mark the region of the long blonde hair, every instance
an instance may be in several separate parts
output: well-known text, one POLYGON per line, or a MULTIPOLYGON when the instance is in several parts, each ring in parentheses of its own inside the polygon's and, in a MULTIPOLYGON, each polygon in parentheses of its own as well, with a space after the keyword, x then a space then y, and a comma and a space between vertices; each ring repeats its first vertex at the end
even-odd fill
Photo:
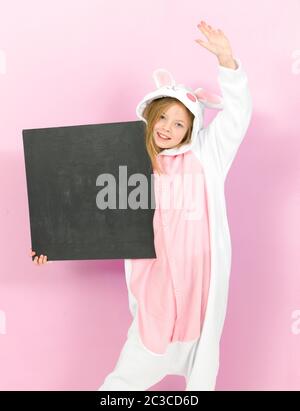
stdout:
POLYGON ((192 133, 194 117, 193 113, 189 110, 187 108, 182 102, 175 98, 171 97, 161 97, 150 102, 145 109, 143 113, 143 117, 147 120, 145 135, 145 140, 146 148, 152 164, 153 170, 155 169, 160 175, 162 171, 158 164, 157 156, 163 149, 157 146, 154 140, 153 133, 153 129, 161 114, 165 111, 172 105, 176 103, 180 104, 186 111, 190 119, 190 123, 187 131, 184 137, 180 143, 175 147, 179 147, 185 144, 190 143, 192 133))

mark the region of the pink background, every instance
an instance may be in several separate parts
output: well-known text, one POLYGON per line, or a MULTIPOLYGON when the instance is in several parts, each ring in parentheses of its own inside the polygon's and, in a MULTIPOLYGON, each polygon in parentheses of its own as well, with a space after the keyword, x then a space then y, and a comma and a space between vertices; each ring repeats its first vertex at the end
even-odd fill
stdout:
MULTIPOLYGON (((99 260, 75 262, 55 262, 42 267, 35 266, 28 255, 31 245, 22 135, 22 129, 137 120, 134 109, 144 94, 154 89, 152 70, 161 67, 169 69, 178 82, 194 88, 202 86, 219 93, 217 78, 217 58, 193 40, 199 38, 205 39, 195 26, 202 20, 224 31, 231 43, 234 55, 240 58, 248 74, 254 105, 252 122, 227 178, 225 187, 233 253, 229 301, 221 348, 221 362, 216 390, 300 390, 300 331, 299 236, 300 176, 299 164, 300 134, 299 112, 300 102, 300 4, 299 0, 209 1, 139 0, 123 1, 89 0, 19 1, 1 2, 0 25, 0 175, 1 191, 0 214, 1 233, 0 318, 0 390, 96 390, 114 366, 124 342, 131 319, 122 260, 99 260)), ((150 389, 181 390, 185 388, 183 376, 168 376, 150 389)), ((208 109, 205 121, 209 122, 216 113, 208 109)))

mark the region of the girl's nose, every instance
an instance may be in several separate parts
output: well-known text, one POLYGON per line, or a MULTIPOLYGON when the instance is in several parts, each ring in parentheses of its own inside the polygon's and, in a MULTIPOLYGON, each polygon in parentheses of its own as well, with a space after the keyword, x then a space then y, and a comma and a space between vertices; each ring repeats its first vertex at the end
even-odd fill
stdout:
POLYGON ((164 125, 164 130, 169 131, 170 131, 171 125, 167 124, 164 125))

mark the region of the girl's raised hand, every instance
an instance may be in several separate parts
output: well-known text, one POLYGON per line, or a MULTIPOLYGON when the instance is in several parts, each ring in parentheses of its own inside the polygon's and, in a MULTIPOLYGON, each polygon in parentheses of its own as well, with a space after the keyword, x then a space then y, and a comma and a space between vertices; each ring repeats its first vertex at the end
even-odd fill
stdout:
POLYGON ((205 35, 208 41, 206 42, 200 39, 194 40, 198 43, 210 51, 218 57, 224 57, 228 56, 228 57, 232 56, 232 50, 229 41, 221 29, 214 29, 209 25, 202 21, 197 26, 201 32, 205 35))

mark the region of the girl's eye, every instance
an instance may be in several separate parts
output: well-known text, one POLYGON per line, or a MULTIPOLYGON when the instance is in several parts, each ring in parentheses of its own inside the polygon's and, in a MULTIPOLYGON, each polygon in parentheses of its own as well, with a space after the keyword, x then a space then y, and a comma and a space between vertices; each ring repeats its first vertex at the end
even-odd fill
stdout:
MULTIPOLYGON (((183 127, 181 123, 176 123, 181 127, 183 127)), ((160 118, 163 118, 165 116, 161 115, 160 118)))

